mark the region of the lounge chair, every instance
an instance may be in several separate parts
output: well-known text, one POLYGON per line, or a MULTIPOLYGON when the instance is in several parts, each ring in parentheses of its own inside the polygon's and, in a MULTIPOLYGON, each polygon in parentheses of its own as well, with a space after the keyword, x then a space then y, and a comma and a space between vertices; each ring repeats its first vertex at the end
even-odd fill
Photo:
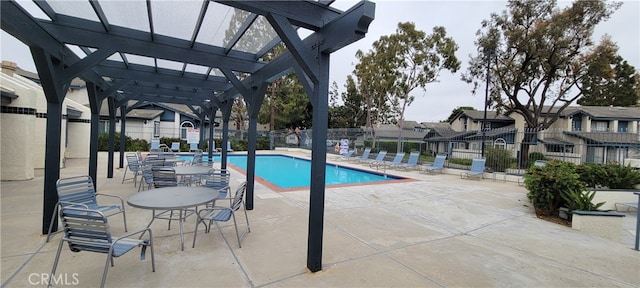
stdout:
POLYGON ((231 203, 231 206, 227 207, 223 206, 215 206, 211 208, 206 208, 202 209, 197 212, 198 219, 194 233, 193 243, 192 247, 195 248, 195 245, 199 223, 203 223, 205 226, 205 231, 209 233, 211 222, 214 222, 222 234, 221 228, 217 222, 226 222, 233 219, 238 244, 241 249, 241 241, 247 233, 251 232, 247 213, 245 207, 244 200, 244 196, 246 189, 246 182, 243 182, 237 189, 231 203), (241 209, 242 209, 245 215, 247 230, 240 234, 238 230, 238 226, 236 220, 236 212, 241 209))
POLYGON ((422 173, 427 173, 432 174, 436 172, 437 171, 441 173, 442 173, 444 165, 446 159, 446 155, 437 155, 434 160, 434 162, 430 165, 423 165, 421 170, 419 171, 422 173))
POLYGON ((353 157, 350 159, 348 159, 348 161, 355 162, 364 161, 368 160, 370 155, 371 149, 372 148, 365 148, 362 155, 358 157, 353 157))
POLYGON ((386 150, 383 150, 379 151, 375 159, 362 159, 357 161, 357 163, 366 164, 368 164, 380 162, 384 161, 385 155, 386 157, 387 152, 386 150))
MULTIPOLYGON (((122 213, 125 232, 127 231, 126 214, 123 198, 119 196, 106 194, 96 193, 91 176, 76 176, 74 177, 62 178, 56 181, 56 187, 58 198, 57 208, 61 208, 71 206, 78 208, 90 209, 99 211, 108 217, 122 213), (118 204, 103 204, 97 202, 97 196, 102 196, 111 198, 117 200, 118 204)), ((55 212, 52 217, 47 235, 46 243, 50 240, 56 215, 55 212)))
POLYGON ((160 140, 158 139, 152 139, 151 142, 150 151, 159 150, 160 148, 160 140))
MULTIPOLYGON (((55 276, 56 270, 64 242, 67 242, 71 251, 76 252, 86 251, 107 254, 107 258, 105 264, 100 287, 104 287, 108 271, 110 265, 113 266, 114 262, 113 258, 121 256, 139 246, 142 247, 140 259, 145 260, 146 248, 149 247, 151 252, 151 259, 152 271, 155 272, 155 262, 153 248, 153 240, 151 228, 147 228, 118 237, 112 235, 110 229, 107 218, 103 213, 97 210, 85 209, 78 207, 61 207, 60 214, 65 234, 59 244, 49 279, 60 279, 63 275, 55 276), (148 232, 148 238, 142 239, 143 234, 148 232), (127 238, 139 234, 141 238, 127 238)), ((91 286, 96 285, 85 282, 83 282, 91 277, 83 278, 82 286, 91 286)), ((136 269, 129 265, 123 272, 128 273, 128 269, 136 269)))
POLYGON ((398 152, 400 153, 396 153, 396 154, 392 161, 388 161, 374 162, 370 163, 370 167, 372 168, 375 166, 376 169, 384 169, 392 167, 401 164, 405 154, 404 152, 398 152))
POLYGON ((190 148, 190 152, 193 152, 199 150, 198 145, 198 143, 189 143, 190 148))
POLYGON ((180 152, 180 143, 178 142, 172 142, 170 150, 173 152, 180 152))
POLYGON ((406 163, 402 163, 395 165, 393 165, 389 168, 394 169, 400 169, 405 170, 414 169, 419 166, 417 166, 418 160, 419 160, 420 152, 416 151, 410 153, 409 157, 406 163))
POLYGON ((232 150, 231 142, 229 141, 227 141, 227 152, 234 152, 233 148, 232 150))
POLYGON ((355 158, 359 158, 352 155, 355 153, 355 150, 351 150, 344 154, 340 154, 333 159, 336 161, 349 161, 355 158))
POLYGON ((469 171, 463 172, 461 174, 461 178, 473 178, 484 179, 484 171, 485 167, 486 159, 474 159, 473 158, 471 167, 469 171))

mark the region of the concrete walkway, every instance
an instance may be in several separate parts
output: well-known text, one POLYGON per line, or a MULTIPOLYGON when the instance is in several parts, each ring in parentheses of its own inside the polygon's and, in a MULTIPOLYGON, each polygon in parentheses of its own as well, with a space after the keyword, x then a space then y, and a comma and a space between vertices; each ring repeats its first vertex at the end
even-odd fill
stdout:
MULTIPOLYGON (((107 287, 587 287, 640 287, 640 252, 633 250, 635 212, 628 212, 620 243, 589 235, 561 225, 537 219, 522 187, 512 182, 503 183, 490 180, 462 180, 456 175, 425 175, 410 171, 396 174, 413 178, 413 182, 326 189, 323 260, 323 271, 311 274, 306 268, 309 190, 277 193, 256 183, 254 209, 249 212, 251 230, 238 249, 232 225, 224 226, 222 234, 214 228, 210 233, 198 233, 197 246, 191 249, 194 224, 193 217, 186 222, 185 251, 180 251, 177 224, 167 231, 167 221, 155 221, 153 226, 157 272, 152 273, 150 259, 140 261, 138 252, 134 251, 114 260, 116 266, 109 268, 107 287)), ((2 287, 22 287, 45 286, 42 277, 50 272, 60 237, 59 233, 47 244, 41 234, 43 177, 41 171, 34 180, 1 182, 1 267, 2 287)), ((58 269, 57 286, 99 287, 105 256, 86 252, 74 253, 64 246, 58 269)), ((106 179, 106 154, 100 153, 97 184, 99 192, 127 197, 137 192, 131 180, 121 184, 123 169, 116 170, 112 179, 106 179)), ((150 211, 127 207, 129 231, 144 227, 150 219, 150 211)), ((87 175, 87 159, 69 159, 61 177, 87 175)), ((110 222, 116 235, 124 232, 120 216, 110 222)), ((245 176, 234 171, 232 178, 232 189, 238 186, 245 176)), ((277 151, 309 158, 309 152, 277 151)))

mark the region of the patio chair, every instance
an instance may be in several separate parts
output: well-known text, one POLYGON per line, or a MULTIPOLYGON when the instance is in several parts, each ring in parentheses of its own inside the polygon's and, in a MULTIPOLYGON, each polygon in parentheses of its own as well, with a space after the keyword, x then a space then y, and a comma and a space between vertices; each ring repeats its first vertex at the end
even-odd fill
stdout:
POLYGON ((398 152, 394 157, 392 161, 388 161, 372 162, 369 166, 374 169, 374 165, 377 170, 382 168, 383 169, 392 167, 401 164, 405 154, 404 152, 398 152))
POLYGON ((473 158, 471 167, 469 171, 463 172, 461 174, 461 178, 473 178, 484 179, 484 171, 485 167, 486 159, 474 159, 473 158))
POLYGON ((156 167, 152 167, 152 171, 153 183, 155 188, 170 187, 174 187, 179 185, 177 178, 175 171, 172 167, 158 166, 154 166, 156 167))
MULTIPOLYGON (((141 176, 141 180, 140 180, 138 192, 142 190, 144 190, 143 186, 147 186, 147 189, 151 189, 151 185, 153 185, 153 174, 152 167, 153 169, 153 164, 149 162, 142 162, 144 163, 140 166, 141 176), (147 185, 143 185, 143 182, 145 184, 147 185)), ((158 160, 160 160, 164 162, 163 158, 158 160)))
POLYGON ((414 169, 419 166, 417 166, 420 154, 420 152, 416 151, 410 153, 409 157, 406 163, 401 163, 397 165, 393 165, 389 168, 394 169, 400 169, 405 170, 414 169))
POLYGON ((124 172, 122 182, 123 184, 126 180, 133 179, 134 181, 134 188, 135 186, 137 181, 137 177, 140 173, 140 167, 141 161, 136 154, 137 153, 127 153, 125 156, 127 161, 127 165, 124 172), (126 178, 127 171, 129 171, 134 174, 132 178, 126 178))
MULTIPOLYGON (((153 184, 155 188, 171 187, 182 186, 186 186, 186 183, 180 182, 178 180, 174 169, 171 167, 162 166, 164 167, 152 167, 153 180, 153 184)), ((168 230, 170 230, 171 221, 179 218, 174 217, 174 210, 167 210, 158 213, 156 217, 168 220, 168 230), (163 216, 168 214, 170 216, 163 216)), ((184 209, 184 219, 197 211, 192 209, 184 209)))
POLYGON ((204 208, 197 212, 198 217, 196 227, 195 227, 193 243, 192 247, 195 248, 195 244, 197 235, 198 228, 201 223, 205 225, 205 231, 207 234, 210 230, 211 222, 214 222, 224 237, 224 234, 218 222, 226 222, 233 219, 234 225, 239 247, 241 249, 241 241, 247 233, 251 232, 247 213, 245 208, 244 197, 246 189, 246 182, 243 182, 237 189, 231 203, 231 206, 227 207, 220 206, 216 206, 209 208, 204 208), (235 215, 237 211, 241 209, 241 207, 244 212, 247 226, 247 230, 242 233, 242 235, 239 233, 235 215), (206 222, 209 222, 208 226, 206 222))
POLYGON ((190 148, 190 152, 195 152, 193 151, 199 150, 198 145, 198 143, 189 143, 190 148))
POLYGON ((422 173, 427 173, 432 174, 436 172, 437 171, 441 173, 442 173, 444 165, 446 159, 446 155, 437 155, 434 160, 434 162, 430 165, 423 165, 421 170, 419 171, 422 173))
POLYGON ((364 161, 368 160, 370 156, 371 148, 365 148, 362 155, 359 157, 352 157, 349 159, 347 159, 348 161, 353 162, 364 161))
MULTIPOLYGON (((56 181, 56 185, 58 200, 56 207, 59 209, 65 207, 72 207, 96 210, 99 211, 108 217, 119 214, 122 214, 125 232, 127 233, 126 212, 123 198, 119 196, 99 193, 96 193, 91 176, 76 176, 74 177, 62 178, 56 181), (97 201, 97 196, 103 196, 119 200, 119 205, 115 204, 109 205, 100 205, 97 201)), ((47 235, 46 243, 49 242, 51 236, 56 213, 53 213, 47 235)))
POLYGON ((356 163, 365 164, 369 163, 368 164, 380 162, 384 161, 385 156, 386 158, 387 151, 385 150, 381 150, 383 151, 379 151, 375 159, 359 159, 356 163))
POLYGON ((178 142, 172 142, 171 146, 170 151, 175 152, 180 152, 180 143, 178 142))
MULTIPOLYGON (((226 170, 214 170, 212 169, 210 173, 206 175, 203 179, 203 186, 214 189, 218 191, 219 195, 217 199, 227 199, 230 201, 230 205, 232 204, 231 200, 234 199, 229 195, 231 194, 230 181, 231 173, 225 169, 226 170)), ((209 206, 207 207, 211 207, 215 206, 215 200, 209 206)))
MULTIPOLYGON (((49 279, 54 279, 63 244, 67 242, 71 251, 76 252, 86 251, 107 254, 107 258, 105 264, 100 287, 104 287, 109 267, 114 265, 114 259, 123 255, 141 245, 141 260, 145 260, 146 248, 150 247, 152 271, 155 272, 155 263, 153 247, 152 232, 150 228, 147 228, 117 237, 112 236, 107 218, 101 211, 66 206, 61 208, 60 215, 64 229, 64 235, 59 244, 49 279), (147 239, 129 238, 129 237, 140 234, 140 237, 148 232, 149 234, 147 239)), ((88 283, 83 283, 83 286, 93 286, 88 283)))

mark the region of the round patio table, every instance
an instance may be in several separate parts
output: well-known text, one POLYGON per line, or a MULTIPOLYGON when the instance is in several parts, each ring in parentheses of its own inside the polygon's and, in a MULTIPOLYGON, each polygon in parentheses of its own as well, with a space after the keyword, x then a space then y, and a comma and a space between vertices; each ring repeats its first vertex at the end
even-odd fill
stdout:
POLYGON ((152 189, 134 194, 128 198, 127 203, 131 206, 138 208, 152 210, 152 220, 148 223, 147 228, 152 224, 155 219, 174 220, 178 220, 181 240, 181 250, 184 250, 184 241, 183 220, 194 212, 188 213, 185 208, 196 207, 211 202, 219 196, 218 190, 205 187, 193 187, 177 186, 175 187, 167 187, 152 189), (172 210, 179 210, 179 217, 175 218, 172 210), (164 210, 156 215, 155 210, 164 210))

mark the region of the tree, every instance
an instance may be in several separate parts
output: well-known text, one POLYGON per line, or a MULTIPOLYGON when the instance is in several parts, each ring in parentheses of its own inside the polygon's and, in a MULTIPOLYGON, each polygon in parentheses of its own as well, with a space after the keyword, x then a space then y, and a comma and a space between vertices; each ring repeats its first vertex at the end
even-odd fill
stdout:
MULTIPOLYGON (((581 80, 588 73, 589 63, 583 62, 589 53, 588 48, 594 45, 591 39, 595 25, 606 19, 620 6, 619 2, 608 4, 603 0, 585 1, 578 1, 563 9, 557 8, 555 0, 543 0, 539 1, 509 1, 506 10, 501 14, 493 13, 489 20, 482 21, 482 28, 477 32, 478 38, 475 43, 479 54, 471 57, 468 70, 462 79, 473 84, 473 94, 487 81, 489 105, 496 107, 498 111, 509 110, 522 116, 527 128, 535 131, 548 128, 556 121, 563 110, 582 96, 581 80)), ((529 145, 535 134, 526 132, 521 145, 522 165, 527 165, 529 145)))
POLYGON ((348 75, 345 85, 346 91, 339 94, 337 88, 337 84, 334 82, 329 92, 330 96, 329 119, 329 128, 357 128, 365 125, 366 121, 366 109, 362 95, 359 93, 352 75, 348 75), (343 105, 338 105, 338 99, 342 99, 343 105))
POLYGON ((373 43, 373 53, 376 65, 380 65, 384 69, 388 69, 386 82, 391 85, 387 89, 386 97, 393 114, 394 120, 399 125, 398 144, 398 151, 401 151, 401 142, 405 111, 413 102, 416 97, 410 94, 416 89, 421 87, 424 92, 426 84, 437 82, 441 70, 448 70, 455 73, 460 67, 460 62, 455 56, 458 46, 452 38, 447 37, 445 27, 433 27, 433 34, 427 35, 424 31, 416 30, 415 23, 407 22, 401 22, 396 29, 396 33, 388 36, 383 36, 373 43))
POLYGON ((388 67, 389 63, 383 62, 379 63, 373 51, 365 52, 358 50, 355 55, 360 61, 355 67, 353 74, 357 77, 356 86, 364 100, 366 108, 365 126, 366 128, 364 138, 366 140, 369 132, 373 139, 372 146, 375 146, 375 133, 374 124, 377 125, 384 123, 389 110, 386 99, 386 96, 392 84, 392 70, 388 67))
POLYGON ((609 37, 605 37, 600 46, 596 47, 596 50, 587 56, 586 62, 591 63, 587 74, 581 81, 584 96, 578 100, 578 104, 586 106, 620 106, 627 107, 637 105, 639 98, 637 91, 640 85, 636 81, 637 75, 634 67, 617 54, 618 48, 609 37))
POLYGON ((275 87, 275 97, 266 98, 259 112, 258 119, 258 123, 266 124, 271 122, 271 105, 274 105, 276 113, 274 119, 274 129, 278 130, 283 129, 300 127, 301 128, 307 128, 311 127, 312 117, 312 107, 307 95, 295 74, 291 74, 283 77, 279 80, 279 84, 275 87))
POLYGON ((442 122, 450 122, 460 113, 465 110, 475 110, 475 108, 474 107, 466 106, 461 106, 452 110, 452 111, 449 117, 444 121, 442 122))

